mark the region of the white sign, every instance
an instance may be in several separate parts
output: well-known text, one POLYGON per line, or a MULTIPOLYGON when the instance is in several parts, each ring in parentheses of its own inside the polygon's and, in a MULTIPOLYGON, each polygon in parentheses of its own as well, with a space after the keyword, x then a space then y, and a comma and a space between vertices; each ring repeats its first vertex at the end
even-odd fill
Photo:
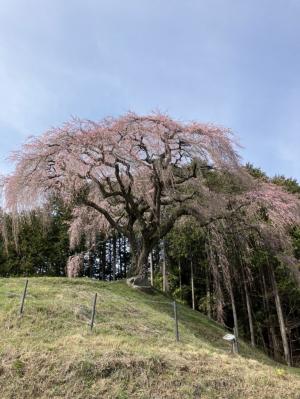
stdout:
POLYGON ((231 342, 236 340, 236 339, 235 335, 231 334, 226 334, 223 338, 224 340, 229 341, 231 342))

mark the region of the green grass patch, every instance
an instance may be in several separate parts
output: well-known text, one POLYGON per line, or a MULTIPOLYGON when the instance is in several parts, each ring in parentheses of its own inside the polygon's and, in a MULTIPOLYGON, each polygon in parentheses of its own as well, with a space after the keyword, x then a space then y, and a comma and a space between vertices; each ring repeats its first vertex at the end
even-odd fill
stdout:
POLYGON ((300 381, 299 370, 287 368, 274 362, 258 350, 254 350, 244 342, 240 342, 241 356, 232 356, 228 345, 222 338, 225 332, 221 327, 204 316, 183 305, 178 305, 180 343, 175 343, 173 309, 169 298, 157 292, 150 294, 131 289, 123 282, 106 283, 87 279, 43 278, 30 278, 23 316, 19 315, 20 301, 25 281, 21 278, 0 279, 0 399, 69 398, 75 399, 118 398, 202 398, 243 398, 300 399, 300 381), (93 332, 89 328, 93 299, 96 292, 98 296, 96 317, 93 332))

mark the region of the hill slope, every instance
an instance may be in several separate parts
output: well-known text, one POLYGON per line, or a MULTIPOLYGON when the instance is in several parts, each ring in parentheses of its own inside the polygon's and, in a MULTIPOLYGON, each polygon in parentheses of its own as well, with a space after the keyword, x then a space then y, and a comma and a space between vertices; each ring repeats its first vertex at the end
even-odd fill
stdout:
POLYGON ((225 331, 197 312, 183 306, 179 306, 180 343, 175 343, 172 307, 167 298, 158 293, 146 294, 131 289, 123 282, 108 283, 79 279, 69 280, 62 278, 30 278, 24 314, 20 319, 18 313, 21 293, 24 285, 24 279, 0 279, 0 399, 68 398, 73 399, 112 398, 116 399, 135 398, 228 398, 244 399, 249 398, 300 399, 300 379, 299 370, 289 370, 271 361, 258 351, 254 351, 241 342, 241 356, 230 356, 228 344, 221 339, 225 331), (98 295, 96 325, 91 333, 88 324, 90 318, 93 295, 96 291, 98 295))

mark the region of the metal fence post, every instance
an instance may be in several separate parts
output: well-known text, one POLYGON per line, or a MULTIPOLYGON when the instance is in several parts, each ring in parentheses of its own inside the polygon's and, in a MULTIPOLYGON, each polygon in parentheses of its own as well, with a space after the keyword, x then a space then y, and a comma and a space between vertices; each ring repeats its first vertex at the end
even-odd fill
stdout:
POLYGON ((94 297, 93 306, 92 315, 90 327, 91 331, 93 329, 95 317, 96 310, 97 294, 97 292, 94 297))
POLYGON ((19 314, 20 312, 20 316, 23 312, 24 310, 24 304, 27 291, 28 283, 28 278, 25 283, 25 285, 21 301, 20 309, 19 314))

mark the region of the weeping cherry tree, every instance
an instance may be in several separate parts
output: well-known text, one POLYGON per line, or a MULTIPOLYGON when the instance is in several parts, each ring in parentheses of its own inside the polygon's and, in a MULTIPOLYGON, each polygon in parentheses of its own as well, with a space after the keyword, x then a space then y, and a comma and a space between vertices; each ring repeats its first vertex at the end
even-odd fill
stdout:
POLYGON ((176 122, 164 114, 153 114, 146 116, 139 116, 133 113, 129 113, 122 117, 105 119, 99 122, 75 119, 28 141, 20 150, 11 156, 16 165, 14 173, 5 179, 5 194, 6 208, 15 214, 42 206, 52 194, 60 196, 66 204, 73 204, 73 221, 70 227, 70 242, 73 247, 84 235, 91 244, 99 231, 109 232, 116 231, 128 238, 132 255, 132 273, 146 275, 148 256, 154 246, 166 235, 181 216, 190 214, 196 217, 200 225, 206 225, 235 211, 232 207, 228 207, 229 196, 209 189, 203 171, 213 169, 220 173, 241 174, 241 168, 230 130, 208 124, 176 122))

